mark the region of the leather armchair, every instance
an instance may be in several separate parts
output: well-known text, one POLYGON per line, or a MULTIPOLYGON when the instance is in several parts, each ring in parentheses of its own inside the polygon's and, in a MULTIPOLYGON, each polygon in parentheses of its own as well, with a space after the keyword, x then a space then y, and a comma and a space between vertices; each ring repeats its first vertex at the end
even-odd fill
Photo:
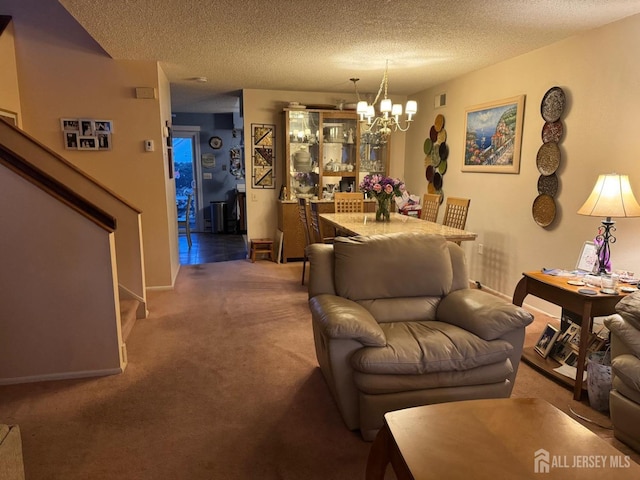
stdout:
POLYGON ((308 246, 308 257, 310 262, 309 299, 317 360, 346 425, 351 430, 360 429, 364 440, 372 440, 383 425, 385 412, 420 405, 470 399, 510 397, 524 342, 525 326, 532 322, 533 316, 525 310, 484 291, 470 288, 465 256, 461 247, 439 236, 411 233, 363 237, 338 237, 333 245, 315 244, 308 246))
POLYGON ((614 430, 614 436, 640 453, 640 291, 624 297, 615 307, 618 313, 606 318, 603 323, 611 331, 612 387, 609 397, 610 415, 614 430))

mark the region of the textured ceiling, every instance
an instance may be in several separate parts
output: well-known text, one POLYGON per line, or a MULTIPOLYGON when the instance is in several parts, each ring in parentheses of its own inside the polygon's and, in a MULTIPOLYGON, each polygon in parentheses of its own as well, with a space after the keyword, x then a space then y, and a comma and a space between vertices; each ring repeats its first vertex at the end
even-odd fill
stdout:
POLYGON ((530 51, 579 33, 640 12, 639 0, 355 0, 64 0, 59 1, 112 58, 159 61, 172 85, 173 111, 212 111, 214 101, 245 88, 304 91, 335 92, 338 99, 354 92, 350 77, 360 77, 359 90, 363 93, 377 91, 387 59, 389 63, 390 93, 409 95, 469 72, 530 51), (207 83, 194 82, 194 77, 207 77, 207 83))

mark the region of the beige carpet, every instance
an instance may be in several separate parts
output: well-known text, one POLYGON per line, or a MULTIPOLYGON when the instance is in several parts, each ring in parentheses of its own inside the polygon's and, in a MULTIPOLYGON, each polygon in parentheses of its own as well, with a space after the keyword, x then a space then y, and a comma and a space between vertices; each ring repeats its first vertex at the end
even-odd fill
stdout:
MULTIPOLYGON (((0 422, 20 424, 27 480, 54 479, 74 480, 149 479, 195 480, 228 479, 362 479, 370 444, 363 442, 358 434, 346 430, 315 361, 315 357, 305 287, 300 286, 301 263, 281 265, 266 261, 251 263, 245 260, 182 267, 174 291, 150 293, 150 318, 137 322, 127 342, 130 363, 124 374, 111 377, 0 387, 0 422)), ((571 399, 571 392, 522 365, 514 391, 514 397, 542 397, 566 411, 570 404, 582 414, 606 423, 606 417, 571 399)), ((529 342, 535 342, 546 318, 529 328, 529 342)), ((608 429, 595 429, 617 447, 608 429)))

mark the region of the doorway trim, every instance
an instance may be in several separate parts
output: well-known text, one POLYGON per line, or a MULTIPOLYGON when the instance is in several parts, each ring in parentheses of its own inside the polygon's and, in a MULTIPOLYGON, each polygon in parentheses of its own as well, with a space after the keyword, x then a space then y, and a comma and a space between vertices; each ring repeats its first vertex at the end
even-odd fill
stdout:
POLYGON ((199 208, 195 217, 196 221, 196 226, 195 230, 198 232, 204 232, 204 211, 202 185, 202 170, 201 161, 200 134, 201 126, 195 126, 173 125, 172 130, 173 137, 182 138, 191 138, 194 146, 192 165, 195 183, 196 195, 196 204, 199 208))

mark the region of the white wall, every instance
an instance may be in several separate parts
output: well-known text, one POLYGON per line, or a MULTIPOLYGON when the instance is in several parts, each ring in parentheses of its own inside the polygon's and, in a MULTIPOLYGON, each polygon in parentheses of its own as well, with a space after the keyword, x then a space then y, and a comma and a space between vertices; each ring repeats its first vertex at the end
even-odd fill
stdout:
MULTIPOLYGON (((477 241, 463 243, 469 259, 472 278, 511 297, 523 271, 537 270, 543 267, 574 268, 583 242, 594 238, 601 219, 577 215, 577 211, 589 194, 599 174, 614 172, 630 175, 632 187, 640 201, 640 167, 637 159, 640 146, 638 131, 638 109, 640 105, 640 66, 633 53, 640 43, 640 16, 634 16, 609 25, 464 76, 415 95, 420 107, 415 124, 408 133, 405 166, 405 178, 411 191, 426 192, 423 143, 437 114, 444 114, 450 152, 448 169, 444 177, 444 195, 472 198, 466 229, 479 233, 477 241), (520 170, 519 175, 462 172, 465 108, 522 94, 526 95, 520 170), (566 93, 567 105, 562 117, 565 133, 560 145, 562 157, 559 170, 560 188, 556 197, 557 215, 553 224, 546 228, 539 227, 532 218, 532 204, 537 195, 538 172, 535 155, 542 144, 541 133, 544 122, 540 113, 540 103, 545 91, 554 86, 561 86, 566 93), (444 91, 447 96, 447 107, 434 109, 434 96, 444 91), (477 244, 484 244, 484 255, 478 255, 477 244)), ((640 256, 637 249, 637 239, 640 232, 640 218, 616 219, 618 241, 612 245, 613 269, 628 269, 640 273, 640 256)), ((554 308, 545 303, 532 301, 549 311, 554 308)))

